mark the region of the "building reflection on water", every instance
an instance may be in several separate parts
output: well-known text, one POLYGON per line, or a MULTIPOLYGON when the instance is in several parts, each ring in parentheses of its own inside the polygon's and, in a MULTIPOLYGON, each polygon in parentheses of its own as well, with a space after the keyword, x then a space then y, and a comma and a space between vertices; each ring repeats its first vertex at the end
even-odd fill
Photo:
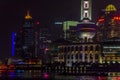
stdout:
POLYGON ((0 73, 0 80, 7 80, 5 79, 12 80, 17 80, 15 79, 22 80, 34 80, 32 79, 39 80, 120 80, 120 76, 116 76, 116 74, 120 74, 120 73, 113 73, 115 72, 111 73, 107 73, 111 75, 105 76, 84 76, 76 75, 78 76, 72 75, 73 76, 67 75, 60 75, 53 73, 43 73, 39 70, 1 70, 0 73))

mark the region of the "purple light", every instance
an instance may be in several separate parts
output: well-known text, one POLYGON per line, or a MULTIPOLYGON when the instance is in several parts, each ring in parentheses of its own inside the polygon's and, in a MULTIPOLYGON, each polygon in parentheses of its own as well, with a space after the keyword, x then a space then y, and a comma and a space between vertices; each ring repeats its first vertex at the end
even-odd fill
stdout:
POLYGON ((47 73, 44 73, 44 77, 46 80, 49 76, 47 73))

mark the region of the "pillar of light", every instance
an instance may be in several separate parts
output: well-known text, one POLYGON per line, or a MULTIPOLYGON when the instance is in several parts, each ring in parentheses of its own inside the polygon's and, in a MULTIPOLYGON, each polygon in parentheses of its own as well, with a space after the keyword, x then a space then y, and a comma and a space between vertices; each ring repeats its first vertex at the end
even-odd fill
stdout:
POLYGON ((15 39, 16 33, 14 32, 12 32, 12 57, 14 57, 15 53, 15 39))

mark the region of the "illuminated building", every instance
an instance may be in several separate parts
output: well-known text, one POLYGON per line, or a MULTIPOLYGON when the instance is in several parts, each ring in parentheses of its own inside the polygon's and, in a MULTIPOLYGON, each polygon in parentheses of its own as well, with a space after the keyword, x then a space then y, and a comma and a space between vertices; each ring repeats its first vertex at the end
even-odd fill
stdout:
MULTIPOLYGON (((92 1, 90 0, 81 0, 81 14, 80 19, 81 21, 85 22, 89 22, 87 21, 92 20, 92 10, 91 5, 92 7, 92 1), (83 20, 84 20, 85 21, 83 21, 83 20)), ((79 23, 79 21, 64 21, 63 24, 64 38, 65 39, 75 38, 71 36, 75 36, 73 35, 74 29, 72 28, 76 27, 79 23)), ((80 24, 81 24, 81 23, 80 22, 80 24)))
POLYGON ((36 27, 39 27, 39 29, 38 29, 38 48, 39 50, 38 50, 38 56, 39 56, 39 58, 41 58, 42 59, 42 62, 43 64, 50 61, 49 59, 50 59, 50 56, 49 56, 50 54, 49 54, 50 45, 52 42, 51 38, 52 38, 51 32, 49 26, 45 26, 45 25, 38 25, 36 27), (48 59, 49 58, 49 59, 48 59))
POLYGON ((22 37, 22 30, 19 31, 15 33, 18 35, 16 35, 15 42, 15 57, 19 58, 23 58, 24 54, 23 56, 24 52, 23 54, 23 50, 22 46, 23 48, 22 37))
POLYGON ((73 27, 78 26, 76 25, 80 22, 76 21, 67 21, 63 22, 63 27, 64 35, 64 39, 68 39, 71 37, 70 33, 71 35, 70 31, 71 27, 73 27))
POLYGON ((91 39, 95 36, 96 30, 96 24, 92 22, 89 22, 92 20, 91 15, 92 11, 91 7, 92 5, 92 1, 90 0, 81 0, 81 22, 75 21, 68 21, 64 22, 63 27, 64 33, 65 33, 64 37, 66 37, 63 39, 72 39, 70 38, 78 39, 82 39, 86 38, 89 39, 87 38, 91 39))
POLYGON ((100 43, 96 42, 94 38, 95 38, 96 30, 97 27, 95 23, 91 22, 92 19, 91 14, 91 6, 92 1, 90 0, 81 0, 81 22, 75 21, 65 21, 63 24, 63 29, 65 34, 64 37, 65 37, 64 39, 69 42, 68 44, 65 42, 64 41, 59 44, 58 45, 58 56, 56 57, 56 61, 60 62, 64 62, 66 65, 67 66, 73 66, 73 64, 82 63, 101 63, 101 47, 100 43))
POLYGON ((90 0, 81 0, 81 19, 82 23, 81 21, 77 26, 77 33, 79 38, 81 39, 85 39, 86 38, 88 42, 88 39, 93 39, 94 35, 95 37, 96 31, 96 27, 97 27, 95 23, 91 22, 92 18, 92 14, 91 16, 92 12, 92 1, 90 0))
POLYGON ((54 30, 50 32, 52 32, 52 37, 53 35, 54 40, 62 38, 64 38, 63 23, 62 21, 58 21, 56 22, 55 22, 52 28, 54 27, 54 30))
POLYGON ((100 60, 99 60, 101 56, 100 54, 101 52, 101 48, 99 44, 97 43, 82 43, 76 44, 72 43, 74 44, 63 44, 58 46, 59 51, 58 52, 58 60, 57 58, 58 62, 65 62, 67 66, 71 66, 76 63, 99 63, 100 60))
POLYGON ((107 40, 103 42, 103 52, 102 63, 120 63, 120 38, 113 38, 108 40, 107 40))
POLYGON ((24 21, 25 19, 24 23, 22 27, 22 42, 23 54, 24 52, 23 56, 24 54, 24 58, 30 58, 35 57, 35 39, 34 26, 33 20, 31 16, 30 15, 29 11, 27 11, 27 16, 26 14, 24 21))
POLYGON ((117 36, 119 32, 116 30, 119 30, 119 27, 115 27, 115 22, 114 17, 117 11, 116 7, 114 5, 110 4, 107 6, 106 7, 105 12, 98 20, 97 26, 98 25, 96 36, 98 42, 99 41, 103 41, 110 38, 114 37, 118 37, 117 36))
POLYGON ((120 30, 119 32, 120 28, 120 16, 117 16, 120 14, 117 10, 115 6, 111 4, 110 4, 106 7, 105 12, 105 14, 99 19, 97 25, 98 25, 97 34, 96 33, 97 37, 96 36, 97 40, 97 41, 101 42, 102 46, 102 53, 103 55, 101 61, 102 59, 102 63, 120 63, 120 61, 119 57, 120 57, 119 51, 120 43, 119 45, 120 41, 120 35, 119 37, 120 33, 120 30))
POLYGON ((96 28, 98 27, 94 24, 96 23, 88 22, 81 22, 77 25, 76 30, 77 35, 81 42, 93 42, 93 39, 96 33, 96 28))

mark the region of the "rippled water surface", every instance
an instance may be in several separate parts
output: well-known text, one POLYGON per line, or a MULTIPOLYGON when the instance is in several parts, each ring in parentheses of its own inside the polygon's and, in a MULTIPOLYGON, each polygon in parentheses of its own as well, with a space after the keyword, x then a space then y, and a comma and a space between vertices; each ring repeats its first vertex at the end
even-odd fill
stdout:
POLYGON ((67 75, 69 76, 62 75, 58 75, 54 73, 44 73, 46 72, 43 73, 39 70, 0 70, 0 80, 120 80, 120 77, 118 76, 107 76, 109 77, 101 76, 79 76, 81 75, 77 76, 73 76, 69 75, 71 76, 67 75))

